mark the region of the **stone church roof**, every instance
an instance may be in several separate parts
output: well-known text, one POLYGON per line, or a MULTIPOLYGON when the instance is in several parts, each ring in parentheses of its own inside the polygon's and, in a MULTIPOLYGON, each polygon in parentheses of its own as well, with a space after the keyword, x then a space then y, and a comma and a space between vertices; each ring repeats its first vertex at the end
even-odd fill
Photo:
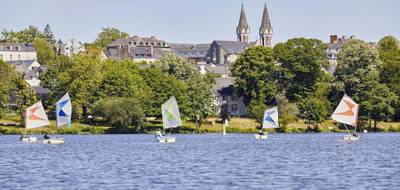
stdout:
POLYGON ((271 23, 268 10, 267 4, 265 2, 265 4, 262 20, 260 30, 260 34, 271 34, 273 33, 273 29, 271 23))
POLYGON ((240 17, 239 22, 237 29, 237 33, 248 33, 250 32, 250 28, 248 24, 246 14, 244 9, 244 5, 242 4, 240 17))

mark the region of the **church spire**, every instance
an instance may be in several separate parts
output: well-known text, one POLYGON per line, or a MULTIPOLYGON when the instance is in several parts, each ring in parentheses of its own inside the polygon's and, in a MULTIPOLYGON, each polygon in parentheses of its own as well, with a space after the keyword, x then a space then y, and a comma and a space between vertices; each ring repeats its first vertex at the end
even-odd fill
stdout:
POLYGON ((272 47, 272 38, 273 30, 270 19, 268 10, 267 3, 265 3, 265 5, 262 20, 260 30, 260 41, 261 45, 270 47, 271 45, 272 47))
POLYGON ((242 2, 241 11, 238 27, 237 25, 237 27, 236 32, 238 37, 238 41, 243 42, 248 42, 249 40, 250 32, 250 28, 248 24, 246 14, 245 12, 243 3, 242 2))

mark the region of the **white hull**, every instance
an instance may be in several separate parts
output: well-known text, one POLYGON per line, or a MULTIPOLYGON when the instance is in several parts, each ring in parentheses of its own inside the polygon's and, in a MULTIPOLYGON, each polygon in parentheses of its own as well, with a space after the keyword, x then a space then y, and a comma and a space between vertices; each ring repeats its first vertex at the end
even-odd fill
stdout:
POLYGON ((62 138, 53 138, 51 139, 45 139, 43 140, 43 144, 64 144, 64 139, 62 138))
POLYGON ((268 139, 268 135, 266 134, 262 135, 256 134, 254 135, 255 137, 255 139, 260 140, 267 140, 268 139))
POLYGON ((24 137, 20 140, 23 142, 32 143, 37 142, 37 137, 24 137))
POLYGON ((160 143, 174 143, 176 142, 176 138, 174 137, 157 137, 156 140, 160 143))
POLYGON ((343 140, 347 142, 358 141, 360 137, 358 135, 357 137, 352 135, 347 135, 345 136, 344 136, 343 140))

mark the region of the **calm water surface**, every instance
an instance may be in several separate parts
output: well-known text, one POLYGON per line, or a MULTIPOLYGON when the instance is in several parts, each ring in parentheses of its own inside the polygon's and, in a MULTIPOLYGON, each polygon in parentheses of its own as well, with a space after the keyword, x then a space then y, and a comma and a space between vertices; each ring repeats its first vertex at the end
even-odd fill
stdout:
POLYGON ((344 143, 338 140, 344 135, 340 134, 271 134, 268 141, 256 141, 252 135, 177 135, 177 144, 161 144, 154 142, 154 135, 114 135, 92 136, 64 136, 67 144, 61 145, 25 144, 17 141, 18 136, 0 136, 0 189, 164 189, 325 189, 400 189, 400 134, 365 134, 359 142, 353 143, 344 143))

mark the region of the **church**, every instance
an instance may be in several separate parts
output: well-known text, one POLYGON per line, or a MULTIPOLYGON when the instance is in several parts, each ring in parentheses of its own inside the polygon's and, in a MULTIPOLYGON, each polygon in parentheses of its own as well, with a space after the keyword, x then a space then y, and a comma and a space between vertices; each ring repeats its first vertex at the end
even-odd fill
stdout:
POLYGON ((270 47, 272 46, 272 37, 273 31, 268 10, 267 4, 264 5, 264 11, 262 17, 261 25, 259 29, 259 38, 255 41, 251 41, 251 32, 250 27, 247 21, 246 12, 242 3, 240 16, 238 26, 236 27, 237 41, 223 41, 215 40, 210 44, 210 48, 207 54, 208 58, 207 59, 209 63, 220 65, 221 64, 230 64, 236 61, 240 53, 249 47, 259 45, 270 47))

